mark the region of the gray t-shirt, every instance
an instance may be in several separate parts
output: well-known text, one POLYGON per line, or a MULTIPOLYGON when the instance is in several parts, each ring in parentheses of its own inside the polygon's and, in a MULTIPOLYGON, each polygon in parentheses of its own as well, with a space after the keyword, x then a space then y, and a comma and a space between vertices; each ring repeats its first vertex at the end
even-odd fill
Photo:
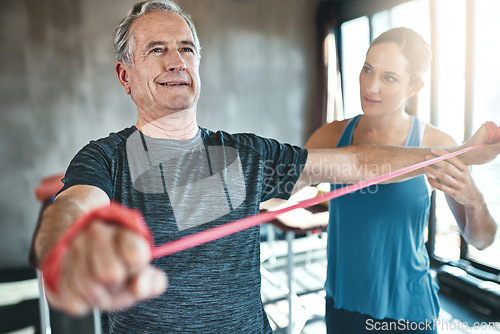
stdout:
MULTIPOLYGON (((105 191, 112 200, 140 210, 153 233, 155 244, 159 245, 216 226, 258 213, 260 202, 277 197, 287 199, 304 166, 307 156, 307 150, 250 134, 230 134, 220 131, 214 132, 201 128, 196 137, 186 141, 161 140, 145 137, 133 126, 105 138, 91 142, 80 151, 72 161, 63 180, 65 189, 71 186, 81 184, 93 185, 105 191)), ((103 315, 103 331, 112 333, 271 333, 261 299, 260 252, 260 231, 259 226, 153 261, 154 265, 164 270, 170 279, 167 291, 160 297, 140 303, 128 309, 103 315)))

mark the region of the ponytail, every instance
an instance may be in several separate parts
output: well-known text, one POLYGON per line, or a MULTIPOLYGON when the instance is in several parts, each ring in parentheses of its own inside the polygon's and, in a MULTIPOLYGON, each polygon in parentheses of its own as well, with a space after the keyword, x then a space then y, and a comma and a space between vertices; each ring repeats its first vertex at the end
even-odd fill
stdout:
POLYGON ((405 107, 405 112, 410 115, 413 116, 418 117, 418 95, 417 95, 410 97, 407 101, 405 107))

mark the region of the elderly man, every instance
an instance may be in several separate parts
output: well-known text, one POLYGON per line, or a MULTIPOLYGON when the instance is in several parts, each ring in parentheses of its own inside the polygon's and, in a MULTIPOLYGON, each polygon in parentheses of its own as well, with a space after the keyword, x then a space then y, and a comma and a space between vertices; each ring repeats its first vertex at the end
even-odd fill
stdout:
MULTIPOLYGON (((274 197, 288 198, 292 192, 303 186, 320 182, 354 182, 424 160, 431 150, 364 145, 341 149, 309 151, 250 134, 229 134, 221 131, 214 132, 199 127, 196 120, 197 104, 200 92, 200 47, 193 22, 171 1, 151 1, 136 4, 117 28, 114 43, 117 56, 116 73, 121 84, 137 106, 138 120, 136 125, 86 145, 73 159, 65 175, 63 188, 50 206, 44 211, 39 231, 34 241, 36 258, 41 262, 72 223, 78 218, 113 201, 140 210, 153 234, 155 243, 160 244, 203 230, 258 213, 261 202, 274 197)), ((259 227, 255 227, 179 253, 152 261, 149 244, 137 233, 105 219, 96 219, 70 241, 64 255, 57 291, 46 291, 50 304, 71 314, 84 314, 95 306, 104 311, 104 330, 113 333, 271 333, 260 295, 259 227), (168 290, 165 272, 169 275, 168 290)), ((500 150, 498 143, 462 156, 470 164, 484 163, 496 157, 500 150)), ((496 142, 500 139, 498 127, 490 123, 479 130, 467 146, 487 141, 496 142)))

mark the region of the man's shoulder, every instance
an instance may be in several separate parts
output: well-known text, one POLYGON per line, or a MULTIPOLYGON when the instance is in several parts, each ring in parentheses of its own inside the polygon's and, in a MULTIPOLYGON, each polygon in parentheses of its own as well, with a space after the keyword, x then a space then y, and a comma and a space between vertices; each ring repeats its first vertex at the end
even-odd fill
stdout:
POLYGON ((280 156, 286 156, 291 157, 296 156, 303 160, 307 159, 307 150, 301 147, 281 142, 272 138, 268 138, 252 133, 236 133, 232 134, 221 130, 215 132, 201 128, 203 141, 209 145, 220 145, 231 146, 237 149, 240 153, 243 152, 251 153, 252 156, 257 155, 261 158, 274 160, 280 156))
POLYGON ((222 130, 212 131, 204 128, 200 128, 202 135, 205 140, 210 140, 214 142, 214 144, 231 144, 243 146, 256 149, 269 142, 273 142, 279 145, 279 142, 275 140, 270 138, 266 138, 256 134, 252 133, 230 133, 222 130))
POLYGON ((99 150, 104 152, 107 154, 111 154, 115 152, 119 149, 124 148, 127 140, 137 129, 133 126, 132 126, 117 132, 111 132, 108 136, 93 140, 90 141, 86 146, 82 148, 81 152, 90 150, 92 151, 99 150))
POLYGON ((109 133, 107 137, 102 137, 98 139, 90 141, 90 143, 94 143, 101 146, 116 146, 120 144, 125 142, 137 129, 133 126, 132 126, 117 132, 113 132, 109 133))

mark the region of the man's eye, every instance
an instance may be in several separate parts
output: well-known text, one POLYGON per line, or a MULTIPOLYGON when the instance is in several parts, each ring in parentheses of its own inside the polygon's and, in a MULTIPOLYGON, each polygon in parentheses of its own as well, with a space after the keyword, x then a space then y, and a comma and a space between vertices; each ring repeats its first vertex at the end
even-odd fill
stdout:
POLYGON ((159 53, 163 51, 163 49, 159 48, 155 48, 151 50, 150 53, 159 53))
POLYGON ((188 47, 185 47, 181 49, 182 52, 186 52, 193 53, 194 55, 194 50, 192 48, 188 47))

